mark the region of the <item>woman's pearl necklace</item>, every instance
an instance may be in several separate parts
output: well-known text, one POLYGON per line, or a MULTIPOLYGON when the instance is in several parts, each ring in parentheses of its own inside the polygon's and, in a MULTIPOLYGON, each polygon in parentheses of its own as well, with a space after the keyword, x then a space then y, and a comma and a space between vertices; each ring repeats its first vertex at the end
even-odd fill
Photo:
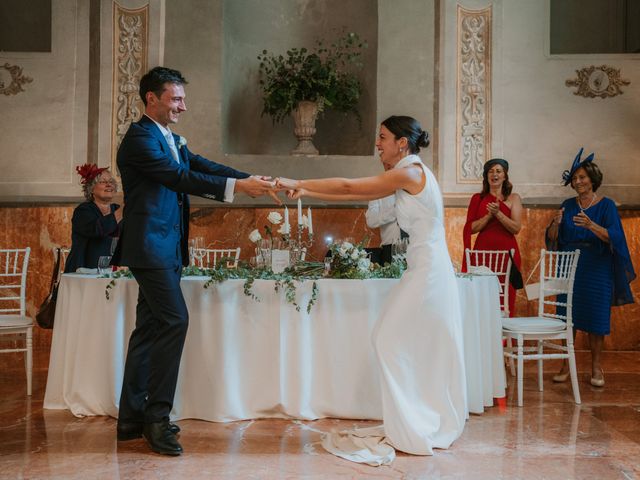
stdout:
POLYGON ((581 211, 583 212, 588 209, 593 205, 595 201, 597 196, 595 192, 594 191, 591 201, 587 207, 583 208, 582 206, 580 197, 578 197, 578 205, 581 211))

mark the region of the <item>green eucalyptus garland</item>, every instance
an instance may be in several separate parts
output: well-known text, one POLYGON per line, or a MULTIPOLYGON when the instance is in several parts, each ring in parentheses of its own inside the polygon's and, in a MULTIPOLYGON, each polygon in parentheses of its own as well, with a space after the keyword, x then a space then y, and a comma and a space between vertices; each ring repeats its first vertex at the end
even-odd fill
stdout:
MULTIPOLYGON (((279 273, 275 273, 269 268, 254 268, 241 260, 236 268, 227 267, 226 262, 222 262, 214 268, 184 267, 182 271, 182 276, 205 276, 209 277, 204 285, 205 289, 229 279, 245 279, 243 288, 244 294, 259 302, 261 300, 254 293, 252 289, 255 280, 275 280, 275 292, 283 291, 287 302, 295 307, 297 311, 301 311, 301 306, 298 304, 296 282, 313 281, 311 296, 305 308, 308 314, 317 302, 318 290, 317 280, 324 278, 358 279, 375 278, 399 278, 407 267, 403 260, 397 260, 389 264, 382 266, 371 264, 367 270, 359 269, 357 263, 349 267, 333 269, 326 273, 324 262, 302 262, 279 273)), ((105 297, 109 300, 111 290, 115 287, 117 278, 134 278, 130 270, 119 270, 111 274, 100 277, 112 279, 105 288, 105 297)))

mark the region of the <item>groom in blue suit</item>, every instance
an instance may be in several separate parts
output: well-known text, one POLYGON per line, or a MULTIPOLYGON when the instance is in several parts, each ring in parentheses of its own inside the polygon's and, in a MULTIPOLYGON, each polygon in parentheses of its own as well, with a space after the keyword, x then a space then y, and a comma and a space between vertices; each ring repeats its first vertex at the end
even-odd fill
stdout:
POLYGON ((169 422, 176 386, 180 360, 188 326, 188 312, 180 287, 181 266, 188 264, 189 194, 231 203, 235 193, 242 192, 253 197, 270 193, 276 200, 273 184, 268 177, 254 176, 208 160, 189 151, 183 139, 169 130, 169 125, 177 123, 181 113, 186 111, 184 86, 187 82, 179 71, 157 66, 142 77, 139 92, 145 106, 145 113, 138 122, 132 123, 118 150, 117 163, 122 179, 125 203, 121 234, 113 260, 113 264, 128 266, 139 285, 136 324, 129 341, 119 408, 117 431, 118 440, 127 440, 144 436, 154 452, 170 455, 181 455, 182 448, 176 437, 180 427, 169 422))

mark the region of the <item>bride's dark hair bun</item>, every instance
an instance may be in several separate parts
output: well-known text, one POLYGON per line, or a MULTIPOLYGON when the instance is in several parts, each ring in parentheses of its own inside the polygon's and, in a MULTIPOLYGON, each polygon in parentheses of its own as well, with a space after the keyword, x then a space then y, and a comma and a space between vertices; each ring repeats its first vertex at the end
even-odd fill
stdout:
POLYGON ((428 132, 424 131, 417 120, 408 116, 392 116, 381 122, 395 137, 397 139, 404 137, 407 139, 410 153, 415 154, 419 153, 421 148, 427 147, 430 141, 428 132))
POLYGON ((427 131, 422 130, 420 134, 416 143, 419 148, 425 148, 429 145, 430 141, 429 135, 427 131))

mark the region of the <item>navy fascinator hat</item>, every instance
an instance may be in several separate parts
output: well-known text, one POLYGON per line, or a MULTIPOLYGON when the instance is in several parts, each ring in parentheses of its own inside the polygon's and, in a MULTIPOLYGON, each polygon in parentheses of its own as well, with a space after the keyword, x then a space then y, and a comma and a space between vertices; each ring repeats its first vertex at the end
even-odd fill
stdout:
POLYGON ((582 167, 586 164, 593 161, 594 157, 594 153, 592 153, 583 160, 581 158, 584 148, 582 147, 576 156, 574 160, 570 170, 565 170, 562 175, 563 182, 564 186, 570 185, 572 177, 576 170, 582 167))
POLYGON ((486 175, 491 168, 493 166, 497 164, 502 166, 507 173, 509 169, 509 165, 507 161, 503 159, 499 158, 493 158, 484 163, 483 172, 486 175))

